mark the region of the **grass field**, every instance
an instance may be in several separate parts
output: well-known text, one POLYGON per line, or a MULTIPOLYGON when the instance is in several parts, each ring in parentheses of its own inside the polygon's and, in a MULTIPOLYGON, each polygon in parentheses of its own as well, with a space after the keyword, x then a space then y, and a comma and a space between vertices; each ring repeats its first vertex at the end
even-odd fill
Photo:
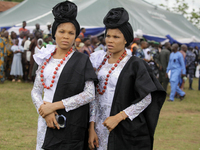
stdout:
MULTIPOLYGON (((7 80, 4 84, 0 84, 0 115, 1 113, 0 122, 0 150, 34 150, 36 143, 37 119, 38 115, 32 102, 30 93, 33 85, 29 83, 13 83, 7 80)), ((154 146, 154 150, 200 150, 200 91, 197 90, 198 80, 194 78, 194 86, 193 84, 194 91, 188 91, 188 80, 185 87, 186 96, 184 100, 180 102, 178 98, 173 102, 165 102, 161 112, 160 117, 156 131, 155 136, 154 146)))

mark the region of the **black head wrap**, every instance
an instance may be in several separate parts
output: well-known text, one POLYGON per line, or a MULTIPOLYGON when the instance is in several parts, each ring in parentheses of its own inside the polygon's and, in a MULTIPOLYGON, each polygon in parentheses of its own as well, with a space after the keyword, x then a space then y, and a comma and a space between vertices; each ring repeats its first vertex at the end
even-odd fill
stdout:
POLYGON ((52 28, 52 38, 55 39, 55 35, 58 25, 61 25, 59 24, 69 22, 71 23, 75 26, 76 30, 76 38, 79 35, 80 31, 80 26, 76 19, 77 13, 77 6, 73 3, 69 1, 65 1, 65 2, 58 3, 55 7, 54 5, 52 12, 54 16, 54 22, 52 28))
POLYGON ((107 29, 113 29, 118 28, 123 34, 127 42, 125 46, 129 46, 130 44, 133 40, 133 30, 129 22, 128 23, 129 17, 128 13, 124 8, 120 7, 118 8, 114 8, 110 10, 104 18, 103 23, 105 24, 106 28, 106 32, 107 34, 107 29))

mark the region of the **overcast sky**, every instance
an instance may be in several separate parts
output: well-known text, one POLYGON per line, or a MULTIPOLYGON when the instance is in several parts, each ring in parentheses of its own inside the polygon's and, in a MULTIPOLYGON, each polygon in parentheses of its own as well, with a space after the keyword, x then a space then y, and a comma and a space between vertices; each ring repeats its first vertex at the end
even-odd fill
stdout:
MULTIPOLYGON (((176 0, 168 0, 168 4, 166 1, 167 0, 144 0, 152 4, 157 5, 161 4, 168 5, 170 6, 168 7, 174 7, 172 6, 176 5, 176 0)), ((189 7, 188 11, 191 12, 193 8, 197 11, 200 7, 200 0, 185 0, 185 4, 186 2, 189 6, 189 7)))

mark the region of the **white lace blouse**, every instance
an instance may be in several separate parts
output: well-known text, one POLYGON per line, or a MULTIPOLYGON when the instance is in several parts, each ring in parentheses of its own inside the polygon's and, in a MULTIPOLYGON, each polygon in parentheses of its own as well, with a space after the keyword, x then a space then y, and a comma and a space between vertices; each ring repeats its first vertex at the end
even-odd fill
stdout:
MULTIPOLYGON (((66 59, 63 63, 59 68, 56 75, 53 86, 49 89, 44 89, 41 80, 40 73, 41 69, 42 59, 44 60, 50 57, 50 55, 45 54, 47 55, 40 54, 43 52, 39 52, 38 56, 34 56, 34 58, 39 65, 40 65, 36 73, 36 77, 33 88, 31 92, 32 100, 35 106, 37 111, 38 111, 39 107, 43 104, 43 101, 52 102, 53 98, 59 78, 60 75, 65 65, 71 57, 73 55, 74 51, 66 58, 66 59), (44 92, 44 96, 42 97, 43 92, 44 92)), ((65 109, 67 112, 69 111, 77 108, 92 101, 95 97, 95 89, 93 81, 86 81, 85 84, 84 91, 76 95, 62 100, 64 107, 65 105, 65 109)), ((46 85, 50 85, 52 80, 53 72, 55 71, 55 67, 57 66, 61 59, 57 59, 51 58, 49 62, 46 66, 43 73, 44 77, 44 81, 46 85)), ((43 118, 39 115, 38 121, 37 140, 36 150, 41 150, 42 144, 43 144, 47 126, 46 125, 45 119, 43 118)), ((54 51, 55 50, 55 46, 48 46, 49 47, 45 48, 46 52, 48 49, 49 53, 50 53, 54 51)))

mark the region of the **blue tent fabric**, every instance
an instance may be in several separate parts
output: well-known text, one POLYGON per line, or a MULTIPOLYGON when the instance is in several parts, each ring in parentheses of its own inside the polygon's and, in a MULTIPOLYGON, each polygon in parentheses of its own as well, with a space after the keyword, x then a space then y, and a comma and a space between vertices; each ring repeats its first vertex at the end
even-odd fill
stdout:
POLYGON ((193 49, 196 45, 199 49, 200 47, 200 43, 196 42, 186 43, 181 43, 176 40, 169 35, 166 35, 166 36, 169 40, 169 41, 171 44, 176 43, 181 45, 184 44, 188 46, 189 47, 193 47, 193 49))
POLYGON ((105 27, 99 27, 95 28, 86 28, 85 38, 86 37, 89 35, 97 35, 103 33, 105 29, 105 27))
POLYGON ((11 28, 12 27, 0 27, 0 31, 5 28, 7 30, 11 28))
POLYGON ((170 43, 173 44, 171 43, 183 44, 187 44, 185 43, 181 43, 176 40, 169 35, 166 35, 167 39, 168 38, 170 43))
POLYGON ((153 41, 160 42, 164 41, 168 38, 164 38, 153 36, 147 35, 143 35, 144 38, 150 41, 153 41))

